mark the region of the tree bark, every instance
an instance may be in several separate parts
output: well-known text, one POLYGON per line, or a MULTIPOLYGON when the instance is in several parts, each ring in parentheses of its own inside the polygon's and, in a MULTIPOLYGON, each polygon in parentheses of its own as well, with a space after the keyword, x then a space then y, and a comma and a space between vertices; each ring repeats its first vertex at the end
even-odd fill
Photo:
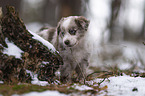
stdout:
MULTIPOLYGON (((53 52, 51 51, 44 45, 39 41, 35 39, 33 39, 33 35, 27 30, 22 20, 19 18, 18 13, 16 13, 14 8, 10 6, 8 6, 7 9, 7 14, 3 17, 1 21, 1 25, 2 29, 0 33, 0 45, 2 45, 0 50, 0 73, 2 73, 0 79, 5 80, 11 81, 12 78, 5 78, 3 73, 5 73, 7 76, 8 77, 13 74, 14 75, 15 73, 19 73, 19 75, 15 76, 18 81, 21 80, 21 81, 24 79, 20 79, 26 77, 26 71, 26 70, 30 70, 38 74, 39 81, 40 80, 45 80, 50 81, 52 82, 55 75, 54 76, 55 71, 59 68, 59 66, 63 64, 62 60, 60 56, 57 52, 53 52), (7 55, 2 53, 4 48, 8 46, 7 45, 5 41, 6 38, 8 38, 8 40, 12 42, 24 52, 22 55, 22 58, 18 59, 14 57, 10 59, 8 59, 12 56, 7 56, 7 55), (18 67, 22 68, 19 71, 15 69, 18 69, 18 67), (21 75, 22 76, 19 76, 21 71, 23 71, 21 75), (18 72, 16 72, 12 71, 14 70, 18 72), (9 73, 6 72, 8 71, 9 73), (6 70, 3 70, 4 69, 6 70), (22 78, 19 78, 20 77, 22 78)), ((28 78, 24 78, 26 79, 28 78)))

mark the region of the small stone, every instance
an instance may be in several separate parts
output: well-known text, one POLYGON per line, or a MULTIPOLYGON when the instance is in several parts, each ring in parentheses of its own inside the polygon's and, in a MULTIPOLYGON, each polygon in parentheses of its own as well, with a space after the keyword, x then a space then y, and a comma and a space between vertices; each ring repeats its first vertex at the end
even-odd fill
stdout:
POLYGON ((131 90, 133 91, 137 91, 139 90, 135 87, 131 90))

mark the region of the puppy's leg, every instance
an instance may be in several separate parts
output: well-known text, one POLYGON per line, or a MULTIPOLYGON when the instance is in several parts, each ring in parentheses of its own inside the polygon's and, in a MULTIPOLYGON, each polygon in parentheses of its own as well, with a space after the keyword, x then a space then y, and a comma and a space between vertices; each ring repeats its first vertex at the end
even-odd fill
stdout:
POLYGON ((88 60, 87 59, 83 59, 79 64, 79 65, 76 66, 75 70, 78 75, 78 79, 80 80, 81 79, 85 79, 86 77, 86 69, 88 65, 88 60))
POLYGON ((71 64, 65 62, 63 66, 60 68, 61 76, 60 78, 62 82, 67 83, 65 82, 70 82, 71 81, 72 69, 71 64))
POLYGON ((61 81, 65 83, 66 82, 71 82, 71 79, 73 71, 75 71, 75 69, 77 65, 75 61, 69 59, 65 61, 64 60, 64 65, 62 66, 60 70, 61 74, 61 78, 60 76, 61 81))

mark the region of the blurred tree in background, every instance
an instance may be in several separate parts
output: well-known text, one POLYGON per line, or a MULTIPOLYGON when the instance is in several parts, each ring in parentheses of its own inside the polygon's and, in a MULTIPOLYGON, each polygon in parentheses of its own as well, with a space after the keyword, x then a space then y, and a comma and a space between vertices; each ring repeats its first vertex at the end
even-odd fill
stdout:
MULTIPOLYGON (((4 14, 5 12, 5 7, 6 5, 10 5, 15 6, 16 10, 18 10, 20 14, 21 17, 25 23, 26 24, 33 22, 38 22, 42 24, 46 24, 45 23, 52 25, 50 26, 56 26, 61 17, 65 16, 76 15, 84 15, 86 14, 92 15, 88 12, 88 13, 86 12, 89 11, 89 7, 88 3, 94 0, 1 0, 0 2, 0 6, 4 7, 3 8, 4 14)), ((125 13, 128 8, 126 7, 128 3, 128 1, 124 0, 110 0, 111 2, 109 6, 110 6, 110 18, 109 22, 106 21, 108 29, 110 30, 110 34, 109 41, 113 42, 114 41, 122 39, 122 40, 137 41, 141 39, 145 39, 145 0, 143 0, 144 2, 144 12, 143 10, 144 19, 141 21, 144 22, 140 25, 139 26, 140 29, 134 30, 134 25, 133 27, 126 24, 129 24, 124 20, 125 25, 120 25, 120 22, 117 20, 125 17, 126 19, 128 18, 124 16, 124 17, 121 17, 124 12, 125 15, 125 13)), ((132 9, 136 7, 135 5, 132 9)), ((136 10, 135 8, 134 10, 136 10)))
POLYGON ((110 32, 110 41, 114 41, 116 37, 119 37, 117 36, 115 35, 119 35, 115 33, 116 30, 115 29, 116 25, 115 22, 119 14, 120 9, 122 0, 112 0, 111 5, 111 11, 110 22, 109 26, 110 32))
POLYGON ((39 22, 44 23, 48 23, 53 26, 56 26, 58 21, 59 21, 61 17, 73 15, 82 15, 81 12, 81 7, 82 9, 81 5, 82 3, 81 1, 83 0, 42 0, 44 1, 40 0, 39 0, 36 2, 33 1, 33 2, 27 0, 23 0, 22 5, 22 7, 21 7, 23 11, 21 12, 22 14, 22 19, 23 17, 24 21, 28 22, 33 21, 38 21, 39 19, 39 22), (31 19, 30 21, 28 18, 29 16, 31 19), (27 11, 30 10, 32 11, 27 11), (25 15, 26 14, 28 15, 25 15))
POLYGON ((18 10, 19 12, 21 0, 1 0, 0 3, 0 7, 4 8, 3 9, 3 12, 5 15, 6 11, 6 6, 8 5, 15 6, 16 10, 18 10))

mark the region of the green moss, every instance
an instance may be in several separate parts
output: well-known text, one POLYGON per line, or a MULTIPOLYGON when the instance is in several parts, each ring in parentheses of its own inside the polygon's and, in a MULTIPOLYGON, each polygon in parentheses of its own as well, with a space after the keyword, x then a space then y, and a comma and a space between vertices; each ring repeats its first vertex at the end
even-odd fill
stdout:
POLYGON ((14 85, 0 84, 0 93, 5 96, 8 96, 14 94, 22 94, 27 93, 33 91, 41 92, 44 91, 48 90, 48 87, 46 86, 33 85, 29 84, 18 85, 14 85))
POLYGON ((13 90, 17 90, 21 89, 25 87, 25 85, 14 85, 16 86, 12 87, 13 90))

